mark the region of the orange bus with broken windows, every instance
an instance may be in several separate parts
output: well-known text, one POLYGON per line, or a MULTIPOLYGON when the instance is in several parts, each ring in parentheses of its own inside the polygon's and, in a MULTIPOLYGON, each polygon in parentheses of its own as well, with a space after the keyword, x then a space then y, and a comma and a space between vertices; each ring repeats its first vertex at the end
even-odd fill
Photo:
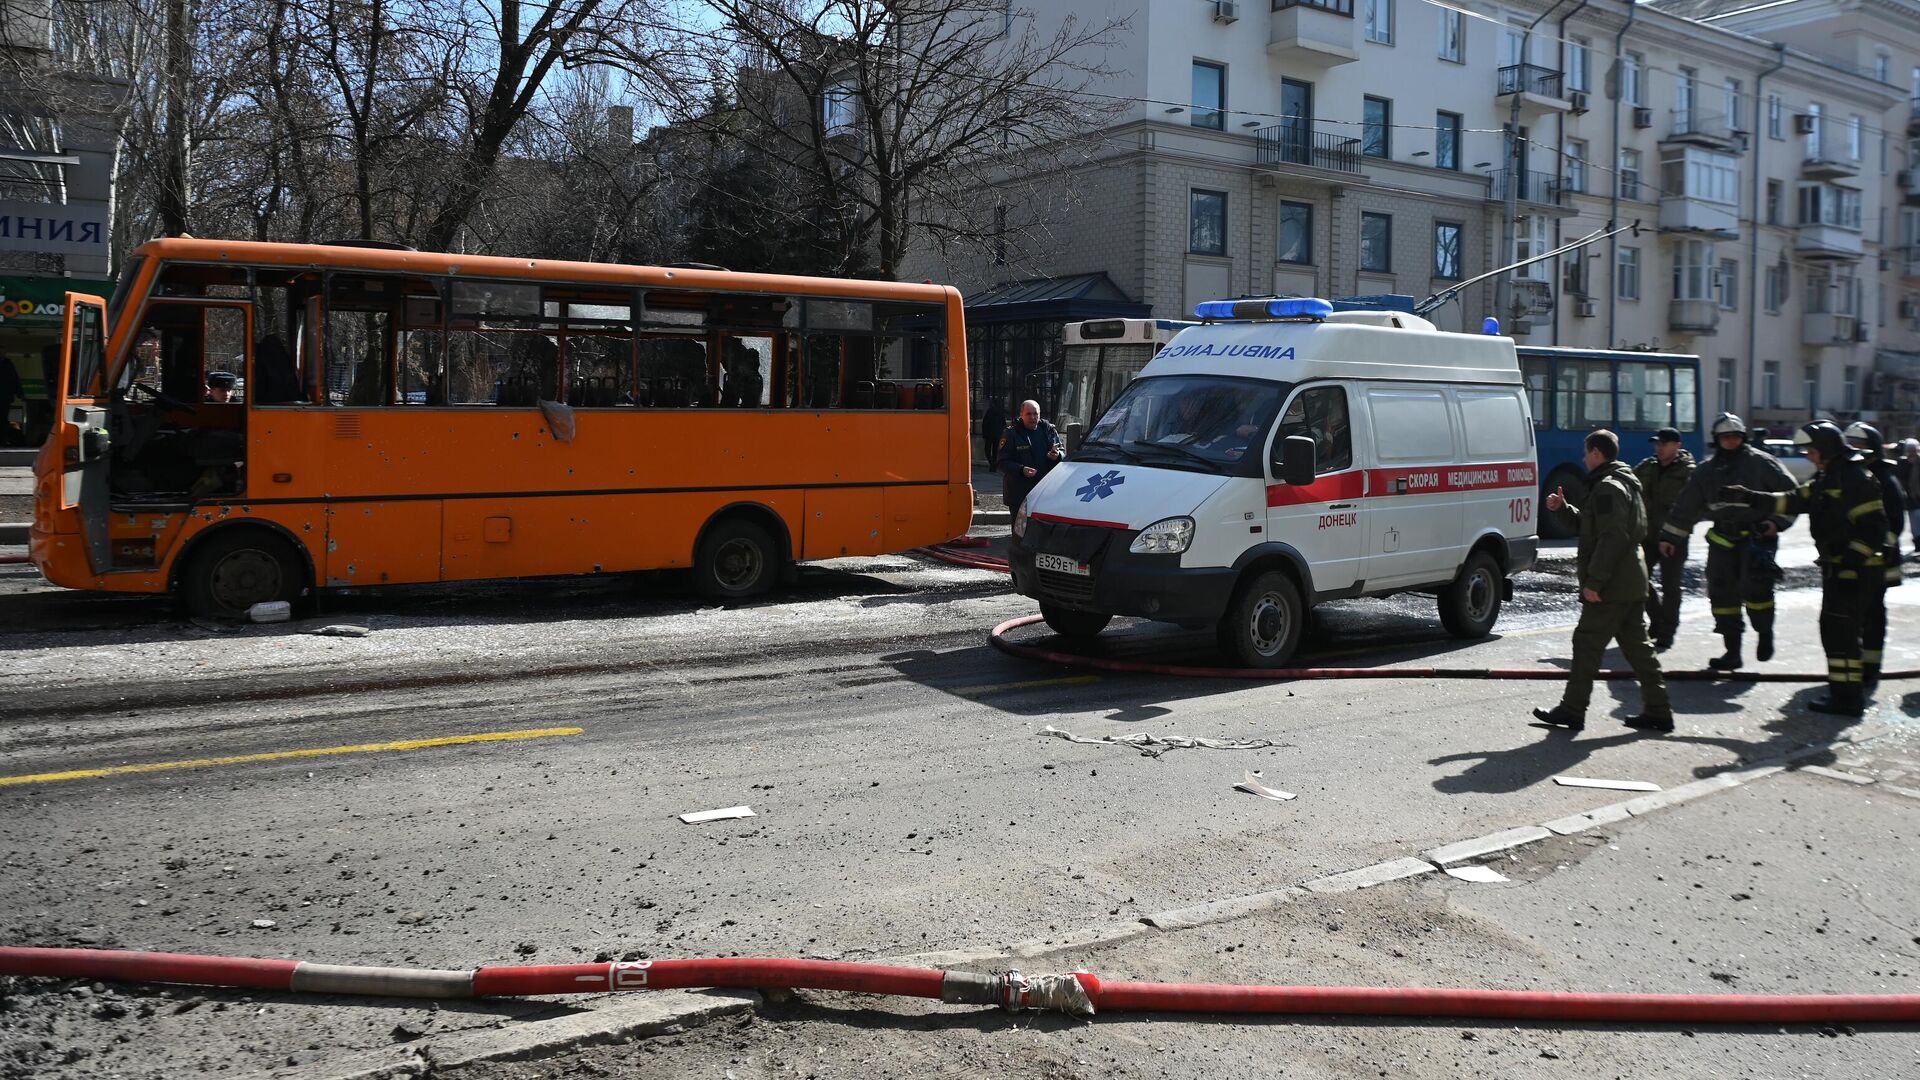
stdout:
POLYGON ((167 239, 144 244, 128 258, 111 300, 69 293, 56 401, 58 428, 37 459, 31 558, 50 582, 75 589, 175 594, 192 613, 237 618, 259 602, 299 599, 326 588, 691 568, 700 591, 727 599, 764 593, 801 561, 904 551, 966 533, 972 510, 962 298, 952 287, 417 252, 402 248, 167 239))

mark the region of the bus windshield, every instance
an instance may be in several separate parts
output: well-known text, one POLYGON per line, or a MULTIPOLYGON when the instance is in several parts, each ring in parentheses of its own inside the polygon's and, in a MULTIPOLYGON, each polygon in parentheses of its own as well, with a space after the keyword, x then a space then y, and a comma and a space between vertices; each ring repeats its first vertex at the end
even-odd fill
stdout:
POLYGON ((1091 461, 1125 461, 1233 476, 1261 475, 1261 449, 1289 385, 1275 382, 1217 376, 1184 375, 1151 377, 1134 381, 1107 410, 1082 443, 1075 459, 1091 461))

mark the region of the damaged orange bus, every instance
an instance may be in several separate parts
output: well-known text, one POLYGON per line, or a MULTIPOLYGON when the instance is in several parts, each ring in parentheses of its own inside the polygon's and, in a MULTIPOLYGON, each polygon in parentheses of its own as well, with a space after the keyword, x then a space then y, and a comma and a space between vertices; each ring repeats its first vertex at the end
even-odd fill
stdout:
POLYGON ((55 387, 58 426, 38 457, 31 558, 50 581, 67 588, 175 594, 191 612, 235 618, 262 601, 296 600, 320 588, 691 568, 702 592, 727 599, 763 593, 798 561, 901 551, 966 533, 972 511, 963 317, 958 291, 938 286, 425 253, 402 248, 167 239, 143 245, 128 260, 111 300, 68 293, 66 342, 55 387))

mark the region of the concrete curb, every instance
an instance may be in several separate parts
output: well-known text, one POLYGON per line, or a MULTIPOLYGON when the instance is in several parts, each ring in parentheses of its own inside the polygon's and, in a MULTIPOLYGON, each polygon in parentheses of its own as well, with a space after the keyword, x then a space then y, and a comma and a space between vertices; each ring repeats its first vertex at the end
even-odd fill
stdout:
POLYGON ((1432 872, 1438 868, 1426 860, 1406 857, 1311 880, 1302 886, 1309 893, 1328 894, 1360 890, 1393 881, 1432 872))
POLYGON ((1554 833, 1538 825, 1515 827, 1478 837, 1447 844, 1422 853, 1422 858, 1443 867, 1465 862, 1549 838, 1554 833))
POLYGON ((30 542, 31 522, 6 522, 0 524, 0 545, 8 545, 12 546, 25 545, 30 542))

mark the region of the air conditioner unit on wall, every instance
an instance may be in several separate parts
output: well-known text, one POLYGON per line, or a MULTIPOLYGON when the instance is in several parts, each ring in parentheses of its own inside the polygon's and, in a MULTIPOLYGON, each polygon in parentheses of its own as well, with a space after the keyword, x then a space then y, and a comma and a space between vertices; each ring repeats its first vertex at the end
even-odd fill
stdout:
POLYGON ((1579 300, 1575 306, 1575 316, 1582 318, 1593 318, 1596 314, 1596 303, 1592 300, 1579 300))
POLYGON ((1239 19, 1236 0, 1215 0, 1213 20, 1223 23, 1232 23, 1239 19))
POLYGON ((1633 121, 1635 128, 1644 129, 1652 127, 1653 123, 1653 108, 1640 106, 1634 108, 1633 121))
POLYGON ((1871 340, 1870 328, 1866 322, 1862 321, 1856 323, 1854 329, 1853 340, 1857 342, 1867 342, 1871 340))
POLYGON ((1796 114, 1794 118, 1794 129, 1796 134, 1805 135, 1815 133, 1818 118, 1811 114, 1796 114))
POLYGON ((1589 111, 1588 94, 1584 91, 1571 91, 1568 96, 1570 104, 1570 111, 1576 115, 1583 114, 1589 111))

